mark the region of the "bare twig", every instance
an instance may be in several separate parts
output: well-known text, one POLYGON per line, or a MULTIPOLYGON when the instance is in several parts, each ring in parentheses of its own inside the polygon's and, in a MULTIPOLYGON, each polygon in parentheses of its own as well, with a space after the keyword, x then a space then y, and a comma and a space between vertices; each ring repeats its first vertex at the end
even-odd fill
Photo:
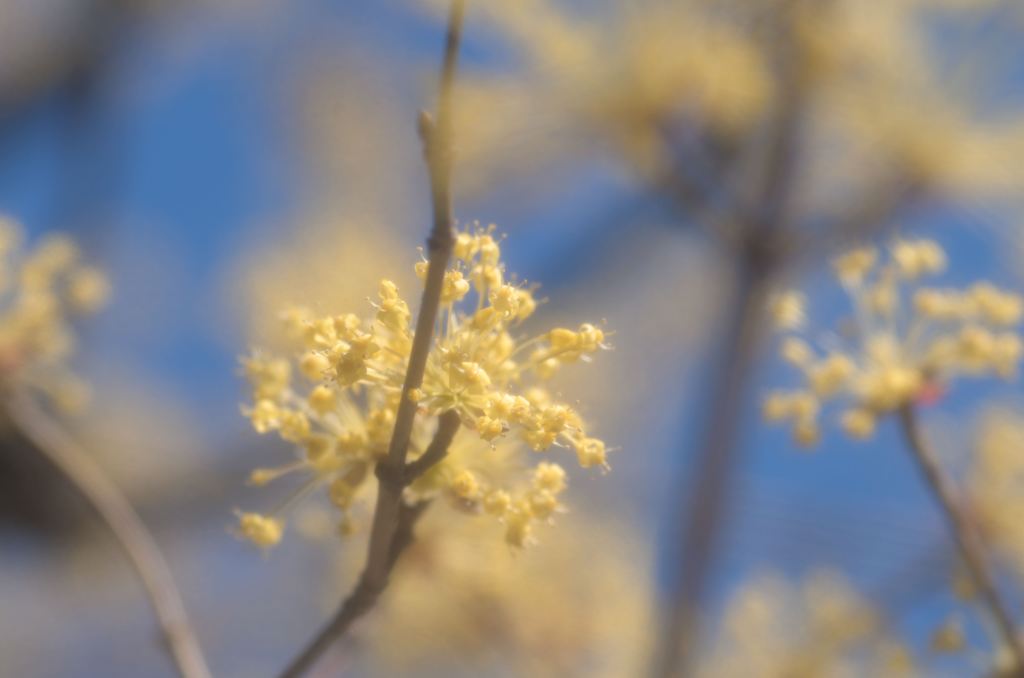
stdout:
MULTIPOLYGON (((445 48, 439 86, 436 120, 424 112, 419 122, 429 174, 433 206, 433 222, 428 241, 428 269, 410 355, 387 457, 378 463, 379 491, 372 524, 366 565, 355 589, 332 620, 284 673, 284 677, 300 676, 305 673, 325 650, 347 631, 352 622, 371 608, 387 585, 388 577, 402 549, 411 539, 411 524, 402 530, 403 517, 418 516, 420 510, 411 515, 402 500, 402 491, 408 481, 407 454, 417 407, 409 393, 421 385, 437 319, 444 277, 453 247, 451 196, 451 99, 460 43, 464 11, 464 0, 453 0, 449 14, 445 48)), ((453 414, 441 417, 435 441, 442 440, 441 451, 427 452, 440 459, 459 426, 458 417, 453 414)))
POLYGON ((210 673, 184 608, 183 602, 167 564, 155 540, 127 499, 89 454, 51 417, 33 402, 29 396, 22 394, 11 397, 7 403, 7 413, 13 425, 72 482, 91 504, 109 528, 130 560, 145 588, 179 672, 183 678, 208 678, 210 673))
POLYGON ((1009 675, 1024 676, 1024 648, 1006 604, 1000 594, 986 562, 984 545, 976 528, 958 497, 956 489, 944 473, 931 451, 921 432, 913 406, 908 404, 899 411, 900 422, 907 444, 927 486, 943 512, 948 528, 981 599, 990 612, 1005 643, 1013 655, 1017 668, 1009 675))

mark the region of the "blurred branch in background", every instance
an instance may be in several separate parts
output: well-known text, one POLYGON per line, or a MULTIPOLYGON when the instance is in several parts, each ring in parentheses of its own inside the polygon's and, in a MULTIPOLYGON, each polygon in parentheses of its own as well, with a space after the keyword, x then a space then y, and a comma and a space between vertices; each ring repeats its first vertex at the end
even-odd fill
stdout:
MULTIPOLYGON (((761 172, 761 188, 749 215, 740 209, 734 217, 742 228, 738 249, 733 252, 734 289, 725 306, 728 317, 721 342, 718 366, 709 377, 711 394, 705 427, 692 467, 680 481, 679 503, 676 509, 672 544, 678 544, 678 567, 670 585, 667 620, 663 628, 655 660, 654 676, 687 675, 697 660, 696 650, 700 645, 700 620, 707 582, 733 492, 737 465, 738 435, 744 411, 748 383, 760 341, 762 323, 771 281, 778 271, 780 246, 792 225, 793 183, 800 151, 800 136, 804 104, 798 51, 790 33, 789 19, 785 14, 779 19, 777 64, 780 98, 761 172)), ((740 196, 734 203, 744 205, 740 196)))
POLYGON ((7 403, 7 415, 13 424, 34 446, 38 452, 46 456, 87 499, 110 530, 130 560, 144 586, 160 625, 169 650, 183 678, 209 678, 210 673, 186 613, 172 574, 155 540, 129 502, 86 451, 25 393, 10 397, 7 403))

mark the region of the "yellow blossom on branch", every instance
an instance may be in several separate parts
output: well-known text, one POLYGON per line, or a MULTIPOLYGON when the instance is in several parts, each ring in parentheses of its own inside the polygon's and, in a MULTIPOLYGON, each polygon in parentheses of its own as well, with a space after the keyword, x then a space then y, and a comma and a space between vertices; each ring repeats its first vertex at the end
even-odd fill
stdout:
MULTIPOLYGON (((768 422, 791 422, 796 442, 809 447, 819 439, 819 414, 828 401, 843 401, 845 405, 838 422, 849 436, 860 439, 872 436, 877 418, 940 391, 955 377, 996 375, 1008 379, 1015 377, 1024 349, 1019 327, 1024 315, 1024 299, 1017 293, 1002 290, 987 282, 979 282, 965 289, 924 287, 920 280, 943 272, 947 264, 946 254, 934 240, 896 240, 885 254, 869 247, 854 250, 835 259, 834 272, 853 303, 854 330, 846 336, 830 332, 817 349, 807 338, 790 333, 780 344, 781 357, 800 371, 804 383, 799 389, 774 391, 765 398, 763 413, 768 422)), ((796 311, 789 309, 784 315, 791 318, 796 311)), ((786 328, 793 328, 792 323, 781 323, 786 328)))
MULTIPOLYGON (((442 495, 465 512, 490 514, 505 525, 507 543, 518 548, 532 541, 534 523, 549 520, 562 509, 559 498, 567 485, 565 469, 552 461, 542 461, 529 472, 523 451, 543 453, 562 448, 575 456, 580 467, 608 469, 606 443, 589 435, 576 408, 556 399, 543 384, 564 365, 584 361, 607 346, 604 330, 587 322, 574 329, 560 328, 528 337, 519 330, 538 307, 532 289, 507 278, 495 229, 475 227, 457 234, 452 267, 446 272, 440 313, 422 385, 409 394, 418 407, 409 456, 414 461, 426 452, 440 414, 455 412, 462 424, 445 457, 404 490, 409 501, 442 495)), ((295 353, 287 358, 254 353, 242 362, 253 392, 253 403, 242 410, 259 434, 273 432, 300 449, 296 462, 277 469, 257 469, 250 478, 253 485, 263 485, 294 470, 310 475, 306 488, 322 485, 340 513, 344 533, 353 527, 351 511, 366 491, 375 466, 387 454, 413 339, 409 306, 392 280, 382 280, 368 319, 352 314, 321 316, 297 307, 282 315, 294 342, 295 353)), ((242 535, 258 543, 272 541, 242 526, 242 535)), ((415 270, 426 271, 422 261, 415 270)))

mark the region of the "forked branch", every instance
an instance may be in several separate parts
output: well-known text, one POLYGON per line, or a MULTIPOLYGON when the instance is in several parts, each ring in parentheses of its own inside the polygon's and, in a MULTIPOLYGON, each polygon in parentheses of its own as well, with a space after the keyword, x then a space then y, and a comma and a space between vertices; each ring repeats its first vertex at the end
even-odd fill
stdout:
POLYGON ((395 522, 392 529, 385 562, 375 571, 367 565, 354 588, 334 616, 283 673, 281 678, 293 678, 305 674, 328 648, 347 633, 352 624, 375 606, 377 600, 386 587, 389 575, 403 552, 412 543, 415 524, 429 505, 429 499, 409 506, 401 500, 402 490, 424 472, 443 458, 461 423, 457 413, 449 411, 441 415, 438 428, 428 449, 419 459, 406 465, 397 474, 381 461, 378 465, 379 494, 393 494, 399 497, 395 522))

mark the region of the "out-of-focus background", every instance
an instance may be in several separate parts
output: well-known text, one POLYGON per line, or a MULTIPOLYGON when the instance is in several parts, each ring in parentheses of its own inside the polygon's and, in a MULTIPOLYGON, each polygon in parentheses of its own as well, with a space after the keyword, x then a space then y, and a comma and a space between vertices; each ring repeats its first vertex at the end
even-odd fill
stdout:
MULTIPOLYGON (((1009 289, 1024 289, 1022 258, 1024 13, 1015 2, 901 0, 889 3, 745 1, 599 2, 469 2, 455 106, 455 215, 462 222, 497 223, 510 272, 540 286, 544 327, 603 319, 614 348, 566 371, 558 386, 614 450, 607 475, 572 468, 566 514, 538 533, 538 545, 516 553, 488 526, 438 507, 422 526, 421 550, 326 670, 352 675, 642 676, 656 640, 680 557, 679 512, 700 453, 742 275, 727 247, 707 229, 732 199, 755 200, 765 175, 785 170, 761 164, 786 118, 797 135, 787 211, 796 231, 812 240, 855 213, 868 212, 847 242, 927 235, 945 247, 951 265, 943 285, 963 286, 982 277, 1009 289), (666 178, 676 174, 701 197, 694 201, 666 178)), ((273 676, 322 623, 351 585, 364 556, 365 530, 345 539, 320 537, 316 500, 296 509, 284 544, 265 554, 235 537, 233 509, 266 507, 287 498, 277 489, 246 486, 250 469, 287 461, 288 444, 256 435, 239 412, 248 395, 238 357, 275 341, 280 309, 297 302, 326 313, 364 312, 382 276, 416 289, 412 270, 429 224, 429 192, 416 126, 417 111, 432 107, 444 32, 444 3, 301 0, 3 0, 0 4, 0 211, 23 224, 31 242, 50 232, 68 232, 109 276, 113 291, 107 310, 80 323, 75 366, 91 385, 92 403, 65 423, 133 500, 168 557, 215 676, 273 676)), ((796 447, 785 429, 761 422, 760 397, 793 377, 766 339, 758 345, 729 426, 738 430, 736 471, 709 579, 701 667, 710 675, 791 675, 778 668, 808 645, 825 655, 803 675, 863 675, 864 665, 814 636, 823 617, 871 607, 873 652, 907 647, 922 675, 981 675, 993 665, 983 615, 951 591, 957 572, 952 546, 891 421, 882 421, 872 442, 854 442, 827 426, 814 453, 796 447), (970 649, 950 652, 938 639, 949 628, 960 629, 970 649), (765 616, 788 631, 762 644, 753 641, 765 616)), ((107 532, 65 482, 25 450, 8 450, 0 507, 0 676, 174 676, 139 584, 107 532)), ((957 384, 921 411, 926 430, 965 486, 988 427, 1003 425, 1020 441, 1024 410, 1019 383, 981 380, 957 384)), ((824 330, 850 312, 828 264, 838 250, 830 240, 771 281, 807 290, 811 322, 824 330)), ((997 567, 1010 599, 1020 601, 1021 564, 1011 538, 997 567)), ((895 659, 871 675, 899 675, 895 659)))

